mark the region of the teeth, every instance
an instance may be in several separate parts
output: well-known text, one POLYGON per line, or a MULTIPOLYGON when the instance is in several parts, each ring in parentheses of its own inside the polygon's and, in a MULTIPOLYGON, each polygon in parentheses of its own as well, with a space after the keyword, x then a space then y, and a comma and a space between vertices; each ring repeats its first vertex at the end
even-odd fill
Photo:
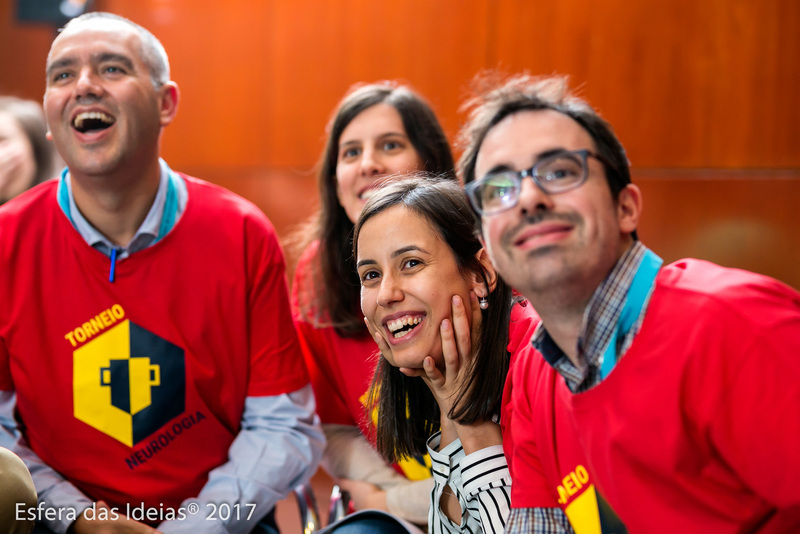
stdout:
POLYGON ((393 337, 397 339, 397 338, 401 338, 407 335, 412 331, 410 330, 406 330, 401 332, 395 333, 393 337))
POLYGON ((370 189, 361 194, 361 199, 364 200, 368 200, 375 194, 376 190, 377 189, 370 189))
POLYGON ((80 114, 74 119, 74 124, 76 128, 81 128, 86 120, 94 119, 99 120, 107 124, 113 124, 114 120, 113 118, 101 112, 85 112, 80 114))
MULTIPOLYGON (((406 326, 410 324, 415 325, 420 323, 422 319, 421 315, 413 317, 406 316, 399 319, 387 322, 387 327, 391 332, 395 332, 406 326)), ((395 337, 401 337, 407 333, 407 332, 402 333, 402 335, 395 335, 395 337)))

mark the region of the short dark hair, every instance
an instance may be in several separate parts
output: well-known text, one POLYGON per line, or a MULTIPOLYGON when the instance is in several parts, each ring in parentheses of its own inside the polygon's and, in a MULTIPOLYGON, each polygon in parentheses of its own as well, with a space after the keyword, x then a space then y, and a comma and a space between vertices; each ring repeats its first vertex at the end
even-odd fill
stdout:
POLYGON ((64 31, 72 27, 95 19, 121 22, 130 26, 136 31, 140 38, 142 48, 141 52, 144 63, 148 65, 152 82, 155 88, 160 88, 170 80, 170 68, 167 54, 161 42, 148 30, 142 26, 124 17, 112 13, 102 12, 89 12, 71 20, 59 31, 64 31))
MULTIPOLYGON (((365 223, 378 214, 394 206, 402 206, 426 220, 431 228, 452 251, 461 274, 465 277, 477 273, 486 280, 486 271, 477 256, 482 246, 474 230, 474 222, 468 202, 459 185, 452 180, 442 180, 425 173, 416 173, 414 177, 393 182, 380 189, 366 204, 355 227, 353 242, 353 256, 357 258, 359 234, 365 223)), ((427 386, 422 380, 406 376, 380 357, 368 396, 369 408, 377 407, 378 419, 376 431, 378 449, 390 462, 426 452, 426 442, 432 433, 440 428, 440 413, 438 404, 427 386)), ((481 334, 464 389, 458 394, 449 417, 463 424, 469 424, 498 415, 509 359, 507 351, 510 314, 512 303, 512 290, 498 277, 494 290, 489 295, 489 307, 482 312, 481 334)))
POLYGON ((553 110, 571 118, 587 131, 595 143, 598 154, 604 158, 603 165, 613 199, 618 199, 619 194, 631 181, 628 159, 622 145, 614 133, 612 127, 585 101, 569 90, 566 76, 538 77, 522 74, 504 78, 498 73, 487 73, 476 78, 477 95, 464 104, 463 109, 468 112, 468 119, 460 132, 458 141, 463 150, 458 166, 460 175, 465 184, 475 180, 476 160, 482 144, 489 131, 506 117, 522 111, 553 110))
POLYGON ((14 97, 0 97, 0 112, 8 113, 15 119, 28 139, 32 148, 36 169, 33 183, 29 184, 29 188, 52 177, 55 172, 54 165, 55 159, 53 145, 46 139, 47 127, 42 108, 39 103, 14 97))
POLYGON ((382 103, 390 105, 396 109, 401 117, 405 132, 424 165, 424 170, 439 175, 446 175, 455 180, 455 165, 448 141, 440 124, 429 104, 407 86, 386 81, 367 85, 360 84, 353 87, 339 103, 328 126, 328 139, 319 165, 318 182, 320 209, 313 219, 299 235, 300 248, 305 248, 314 241, 319 241, 319 247, 305 280, 300 280, 303 295, 299 302, 301 317, 317 326, 333 326, 340 335, 347 336, 361 335, 366 332, 359 306, 359 284, 355 266, 350 254, 353 225, 337 198, 336 175, 340 138, 344 129, 361 113, 372 106, 382 103))

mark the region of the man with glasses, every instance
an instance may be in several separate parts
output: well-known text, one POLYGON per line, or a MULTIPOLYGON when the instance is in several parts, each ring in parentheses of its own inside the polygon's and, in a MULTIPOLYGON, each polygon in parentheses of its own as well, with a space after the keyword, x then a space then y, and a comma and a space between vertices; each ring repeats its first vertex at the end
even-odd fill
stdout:
POLYGON ((795 454, 800 434, 800 293, 770 278, 693 259, 666 265, 637 239, 636 230, 642 209, 641 191, 631 183, 626 153, 610 128, 586 103, 570 94, 561 78, 539 79, 519 75, 473 99, 470 118, 461 135, 466 147, 459 166, 490 257, 505 280, 529 299, 542 318, 531 342, 538 351, 513 362, 507 383, 504 443, 513 479, 512 512, 506 532, 655 532, 788 532, 800 529, 800 455, 795 454))

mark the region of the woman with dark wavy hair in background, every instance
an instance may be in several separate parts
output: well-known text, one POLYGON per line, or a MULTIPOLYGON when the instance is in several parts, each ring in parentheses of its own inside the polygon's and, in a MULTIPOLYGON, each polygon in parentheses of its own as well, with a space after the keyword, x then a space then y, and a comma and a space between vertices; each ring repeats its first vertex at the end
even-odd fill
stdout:
POLYGON ((369 441, 374 438, 373 414, 367 414, 364 404, 376 362, 377 347, 364 325, 359 303, 359 281, 351 254, 354 224, 367 200, 376 188, 394 176, 413 171, 425 171, 455 180, 454 163, 447 139, 431 107, 408 87, 390 82, 354 86, 338 105, 328 126, 328 139, 320 162, 318 180, 320 208, 306 228, 294 240, 300 242, 302 251, 295 273, 293 295, 296 322, 317 401, 317 406, 328 441, 323 466, 351 496, 356 509, 377 508, 417 524, 427 523, 429 493, 433 485, 429 459, 421 457, 407 458, 391 467, 378 455, 369 441))

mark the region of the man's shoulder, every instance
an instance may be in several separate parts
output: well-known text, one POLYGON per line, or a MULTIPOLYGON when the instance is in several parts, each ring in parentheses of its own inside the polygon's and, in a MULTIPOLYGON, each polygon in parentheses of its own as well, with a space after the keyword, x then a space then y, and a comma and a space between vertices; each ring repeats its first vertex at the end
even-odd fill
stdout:
MULTIPOLYGON (((746 313, 751 319, 754 312, 780 307, 796 310, 800 310, 800 293, 789 286, 771 277, 740 269, 724 267, 707 261, 692 258, 679 260, 663 268, 658 276, 654 302, 665 303, 684 315, 690 315, 700 308, 707 312, 714 308, 746 313)), ((702 316, 695 316, 694 321, 700 320, 702 316)))
POLYGON ((766 290, 798 294, 797 291, 785 284, 771 277, 742 269, 726 267, 708 261, 691 258, 687 258, 679 260, 664 267, 658 277, 659 286, 666 286, 704 294, 725 296, 731 293, 735 294, 740 292, 766 290))
POLYGON ((184 180, 186 184, 190 200, 190 202, 196 202, 206 207, 210 206, 220 209, 226 209, 244 214, 251 212, 264 213, 250 201, 231 191, 223 187, 205 180, 182 173, 177 172, 184 180))
POLYGON ((219 185, 180 172, 178 173, 185 181, 189 198, 187 207, 191 207, 192 211, 199 211, 201 216, 213 224, 236 223, 241 222, 251 226, 262 227, 270 233, 275 233, 274 227, 264 212, 252 202, 237 194, 219 185), (204 214, 209 214, 206 218, 204 214))

